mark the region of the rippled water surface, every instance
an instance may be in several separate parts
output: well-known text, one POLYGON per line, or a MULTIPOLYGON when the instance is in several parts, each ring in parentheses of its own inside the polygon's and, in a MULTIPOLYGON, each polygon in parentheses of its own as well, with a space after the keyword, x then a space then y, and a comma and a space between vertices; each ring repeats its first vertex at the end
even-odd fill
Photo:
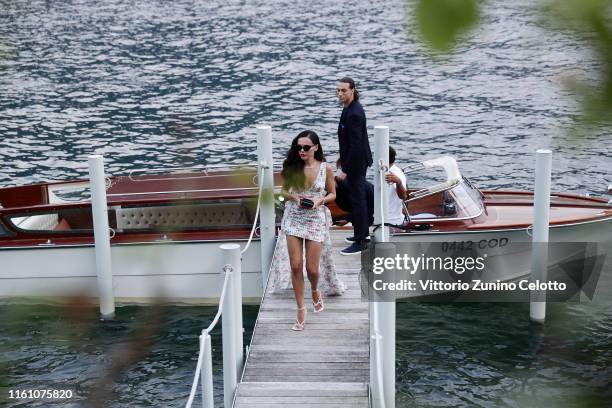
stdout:
MULTIPOLYGON (((340 110, 334 99, 335 79, 348 74, 357 80, 371 131, 376 124, 390 125, 391 143, 398 148, 400 163, 452 153, 458 160, 464 173, 485 188, 530 188, 533 184, 534 149, 546 147, 554 149, 553 190, 576 192, 601 192, 610 180, 612 140, 607 129, 598 129, 577 141, 566 134, 578 114, 578 105, 562 85, 564 78, 592 76, 596 63, 586 47, 571 36, 544 30, 534 1, 484 1, 482 25, 450 56, 435 62, 410 32, 409 1, 357 1, 352 3, 264 1, 25 1, 4 0, 0 6, 0 186, 86 176, 86 155, 104 153, 109 173, 121 174, 133 169, 255 161, 255 125, 273 125, 275 159, 281 160, 291 138, 306 127, 318 131, 330 159, 337 155, 335 132, 340 110)), ((612 329, 610 305, 557 305, 543 333, 528 325, 524 305, 426 305, 404 304, 398 306, 398 406, 580 406, 582 400, 594 407, 610 405, 612 329)), ((8 382, 23 386, 32 381, 66 383, 85 391, 99 380, 102 369, 112 363, 114 348, 129 345, 143 308, 122 307, 117 323, 83 322, 56 309, 27 309, 2 305, 5 316, 20 316, 21 321, 0 325, 0 364, 9 370, 8 382), (90 333, 77 339, 67 336, 73 331, 90 333)), ((213 315, 214 309, 172 307, 165 310, 167 318, 153 338, 151 351, 117 380, 117 406, 182 405, 194 364, 197 334, 213 315)), ((247 315, 251 326, 256 313, 247 315)))
MULTIPOLYGON (((73 397, 63 401, 4 401, 5 395, 0 396, 0 405, 15 407, 61 407, 108 406, 123 407, 148 406, 184 406, 190 391, 196 365, 200 331, 210 324, 216 312, 216 307, 174 307, 166 306, 146 307, 126 306, 117 308, 116 320, 103 322, 98 320, 98 309, 73 300, 57 306, 0 306, 0 390, 15 389, 65 389, 73 391, 73 397), (2 378, 2 368, 8 373, 8 378, 2 378)), ((216 406, 223 406, 221 323, 211 333, 212 343, 215 402, 216 406)), ((249 344, 258 306, 244 306, 244 342, 249 344)), ((198 391, 196 402, 202 399, 198 391)))
POLYGON ((397 407, 404 407, 608 407, 612 406, 612 310, 609 299, 603 304, 574 305, 548 304, 546 326, 532 325, 529 321, 529 305, 517 304, 429 304, 399 303, 397 310, 397 407))

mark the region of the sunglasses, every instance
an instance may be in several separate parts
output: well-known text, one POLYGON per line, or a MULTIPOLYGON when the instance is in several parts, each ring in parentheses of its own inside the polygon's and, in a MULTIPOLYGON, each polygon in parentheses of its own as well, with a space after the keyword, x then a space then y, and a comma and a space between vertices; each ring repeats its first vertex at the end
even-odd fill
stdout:
POLYGON ((297 150, 298 152, 303 150, 304 152, 308 152, 314 145, 299 145, 298 143, 297 148, 297 150))

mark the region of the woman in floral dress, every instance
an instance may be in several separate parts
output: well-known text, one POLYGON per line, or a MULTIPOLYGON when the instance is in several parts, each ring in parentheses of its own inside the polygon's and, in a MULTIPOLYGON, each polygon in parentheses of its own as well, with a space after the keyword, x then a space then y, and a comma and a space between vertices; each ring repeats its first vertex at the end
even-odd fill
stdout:
POLYGON ((292 329, 298 331, 304 330, 306 308, 304 304, 304 266, 311 285, 314 313, 322 312, 324 308, 321 292, 321 287, 327 295, 340 295, 344 290, 344 285, 336 277, 331 250, 331 239, 329 233, 331 222, 331 214, 325 204, 335 199, 335 186, 332 167, 326 163, 318 135, 313 131, 308 130, 300 133, 292 142, 283 166, 283 188, 281 193, 286 200, 279 238, 272 262, 271 272, 272 276, 272 291, 293 287, 297 305, 297 319, 292 329))

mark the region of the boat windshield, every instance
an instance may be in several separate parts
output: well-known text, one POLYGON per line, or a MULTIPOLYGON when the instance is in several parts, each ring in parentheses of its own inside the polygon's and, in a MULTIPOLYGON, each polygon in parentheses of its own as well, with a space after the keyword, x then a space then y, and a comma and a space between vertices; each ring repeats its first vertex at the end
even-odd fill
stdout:
POLYGON ((456 211, 455 218, 473 218, 479 216, 483 210, 482 198, 478 190, 477 190, 464 178, 459 184, 449 190, 448 189, 448 194, 452 199, 456 206, 456 211))
POLYGON ((483 211, 484 207, 480 193, 467 179, 464 178, 451 188, 427 196, 423 196, 410 200, 406 203, 408 208, 409 216, 412 221, 433 221, 470 219, 479 216, 483 211))
POLYGON ((445 156, 423 162, 420 166, 411 166, 403 169, 408 175, 409 184, 419 180, 429 186, 411 192, 405 203, 411 221, 436 221, 466 219, 474 218, 480 215, 484 209, 481 193, 470 183, 468 179, 462 176, 454 159, 450 156, 445 156))

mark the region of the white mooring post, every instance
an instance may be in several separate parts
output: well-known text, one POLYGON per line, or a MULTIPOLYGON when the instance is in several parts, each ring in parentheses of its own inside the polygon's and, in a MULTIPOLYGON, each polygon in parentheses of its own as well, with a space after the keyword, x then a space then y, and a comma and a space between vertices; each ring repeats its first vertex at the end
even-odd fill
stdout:
POLYGON ((262 166, 268 167, 263 169, 263 188, 260 207, 260 222, 262 287, 265 288, 267 280, 275 245, 275 228, 274 189, 273 168, 272 141, 271 126, 257 126, 257 135, 258 167, 261 173, 262 166))
MULTIPOLYGON (((383 183, 383 187, 382 202, 380 194, 381 190, 380 182, 379 159, 388 164, 388 151, 389 129, 385 126, 375 126, 375 133, 374 158, 374 224, 378 225, 382 224, 382 214, 387 214, 388 212, 381 213, 388 205, 388 187, 386 183, 383 183)), ((374 333, 378 326, 375 327, 379 310, 379 304, 370 300, 369 304, 370 326, 370 333, 374 333)), ((388 237, 387 228, 383 225, 375 231, 375 242, 388 242, 388 237)))
MULTIPOLYGON (((375 315, 377 321, 379 333, 382 337, 381 341, 383 354, 382 358, 383 390, 386 408, 395 408, 395 337, 396 307, 395 302, 370 302, 370 316, 375 315)), ((388 171, 389 145, 389 128, 385 126, 376 126, 374 139, 375 145, 374 153, 375 181, 374 187, 375 195, 374 202, 375 206, 374 223, 378 224, 387 223, 388 207, 388 185, 383 178, 388 171), (381 182, 380 165, 381 161, 387 170, 382 170, 382 186, 381 182)), ((382 225, 375 233, 375 242, 389 242, 388 227, 382 225)))
POLYGON ((113 278, 111 266, 110 233, 108 218, 105 177, 103 156, 99 155, 89 155, 88 160, 91 195, 92 213, 94 230, 96 270, 100 305, 100 312, 103 319, 114 318, 115 312, 115 307, 113 289, 113 278))
MULTIPOLYGON (((376 126, 374 140, 374 164, 375 170, 374 189, 375 193, 374 206, 374 224, 381 224, 384 218, 387 223, 388 205, 388 183, 385 182, 384 177, 388 171, 383 171, 382 178, 382 199, 378 195, 381 191, 381 186, 379 164, 381 160, 384 166, 388 169, 389 165, 389 128, 386 126, 376 126), (381 209, 381 203, 383 207, 381 209)), ((376 242, 388 242, 389 238, 388 231, 388 227, 382 226, 375 231, 376 242)))
MULTIPOLYGON (((550 193, 551 189, 551 178, 552 154, 550 150, 541 149, 536 151, 536 174, 535 181, 534 214, 532 244, 532 268, 531 281, 539 280, 545 282, 547 273, 548 253, 547 244, 549 240, 550 193)), ((546 291, 537 291, 531 295, 530 310, 530 319, 535 322, 544 323, 546 314, 546 291)))
POLYGON ((384 406, 384 400, 382 400, 383 390, 380 388, 381 384, 377 381, 379 370, 377 356, 374 352, 379 345, 382 348, 381 336, 377 333, 375 333, 370 335, 370 349, 371 353, 370 358, 370 371, 369 369, 370 377, 370 386, 371 392, 372 408, 378 408, 384 406))
POLYGON ((228 285, 222 307, 222 332, 224 395, 224 406, 231 408, 237 384, 238 366, 238 360, 236 343, 237 339, 237 327, 239 323, 236 321, 237 315, 236 307, 241 306, 241 300, 235 299, 236 295, 235 282, 235 274, 236 264, 229 263, 233 260, 233 250, 237 248, 239 253, 241 247, 237 244, 223 244, 219 246, 223 253, 225 265, 224 270, 229 267, 229 271, 225 272, 230 275, 228 285))
POLYGON ((213 374, 212 367, 211 336, 207 333, 203 333, 200 337, 200 341, 204 344, 203 366, 201 370, 202 398, 202 404, 204 408, 214 408, 213 374))
POLYGON ((221 248, 223 252, 224 260, 224 264, 232 265, 232 277, 234 290, 234 294, 233 298, 234 302, 235 322, 235 339, 237 380, 239 379, 243 364, 244 359, 243 344, 243 326, 242 305, 241 258, 241 249, 239 244, 222 244, 221 248))

